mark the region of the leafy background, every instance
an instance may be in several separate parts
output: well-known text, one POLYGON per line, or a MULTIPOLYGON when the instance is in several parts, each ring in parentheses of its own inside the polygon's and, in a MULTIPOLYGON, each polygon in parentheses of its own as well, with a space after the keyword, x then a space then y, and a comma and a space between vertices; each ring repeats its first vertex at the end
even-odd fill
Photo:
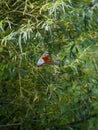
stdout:
POLYGON ((94 1, 86 0, 81 1, 79 0, 40 0, 36 1, 32 0, 0 0, 0 44, 0 111, 0 129, 9 130, 39 130, 37 129, 44 130, 97 130, 98 128, 98 61, 98 54, 97 50, 98 44, 98 0, 92 0, 94 1), (49 51, 52 58, 60 61, 60 66, 44 65, 41 67, 37 67, 36 64, 37 61, 40 57, 47 49, 49 51))

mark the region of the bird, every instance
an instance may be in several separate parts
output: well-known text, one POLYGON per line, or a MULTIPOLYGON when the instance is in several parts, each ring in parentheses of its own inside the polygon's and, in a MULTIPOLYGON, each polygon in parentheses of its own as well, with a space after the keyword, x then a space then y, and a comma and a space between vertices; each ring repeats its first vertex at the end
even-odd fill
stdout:
POLYGON ((45 51, 43 55, 39 58, 36 65, 39 67, 43 65, 43 64, 54 65, 59 65, 59 61, 54 60, 49 56, 49 52, 47 51, 45 51))

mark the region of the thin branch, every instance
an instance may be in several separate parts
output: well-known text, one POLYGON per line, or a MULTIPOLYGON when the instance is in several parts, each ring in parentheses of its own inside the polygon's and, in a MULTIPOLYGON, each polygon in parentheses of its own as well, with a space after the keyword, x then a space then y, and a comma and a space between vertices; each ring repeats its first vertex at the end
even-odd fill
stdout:
POLYGON ((7 127, 14 126, 18 126, 22 124, 20 123, 14 123, 12 124, 0 125, 0 129, 2 127, 7 127))

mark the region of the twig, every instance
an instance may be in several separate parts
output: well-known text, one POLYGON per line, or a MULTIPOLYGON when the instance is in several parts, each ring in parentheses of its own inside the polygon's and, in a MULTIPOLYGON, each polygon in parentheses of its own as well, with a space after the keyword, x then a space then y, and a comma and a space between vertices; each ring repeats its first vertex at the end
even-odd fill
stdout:
POLYGON ((14 123, 12 124, 0 125, 0 127, 7 127, 14 126, 21 125, 21 123, 14 123))

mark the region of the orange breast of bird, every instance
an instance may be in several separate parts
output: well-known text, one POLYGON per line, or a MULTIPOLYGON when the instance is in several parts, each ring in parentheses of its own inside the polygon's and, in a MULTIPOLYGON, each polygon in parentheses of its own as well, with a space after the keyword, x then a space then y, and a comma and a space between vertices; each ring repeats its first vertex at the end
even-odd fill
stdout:
POLYGON ((48 56, 42 56, 42 59, 47 63, 48 62, 52 62, 52 59, 48 56))

